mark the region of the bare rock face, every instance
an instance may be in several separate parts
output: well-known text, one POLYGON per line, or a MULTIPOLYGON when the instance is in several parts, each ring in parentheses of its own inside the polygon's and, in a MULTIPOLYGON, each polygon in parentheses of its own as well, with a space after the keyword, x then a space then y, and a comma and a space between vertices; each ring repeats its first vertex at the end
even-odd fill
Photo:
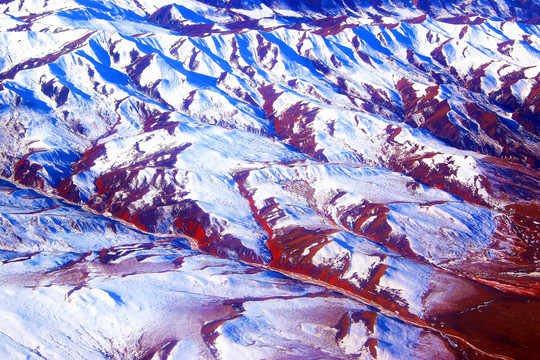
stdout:
POLYGON ((64 358, 143 359, 435 359, 534 359, 539 352, 540 315, 540 66, 539 7, 536 1, 322 1, 146 1, 48 1, 40 8, 24 0, 0 2, 0 301, 0 353, 2 358, 64 358))

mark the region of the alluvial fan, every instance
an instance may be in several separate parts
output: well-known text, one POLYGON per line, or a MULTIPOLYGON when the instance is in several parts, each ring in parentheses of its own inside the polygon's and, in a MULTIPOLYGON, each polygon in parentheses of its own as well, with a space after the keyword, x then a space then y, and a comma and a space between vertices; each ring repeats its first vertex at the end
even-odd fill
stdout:
POLYGON ((173 1, 165 0, 0 0, 0 359, 535 359, 540 352, 540 33, 540 1, 480 0, 474 2, 429 0, 198 0, 173 1))

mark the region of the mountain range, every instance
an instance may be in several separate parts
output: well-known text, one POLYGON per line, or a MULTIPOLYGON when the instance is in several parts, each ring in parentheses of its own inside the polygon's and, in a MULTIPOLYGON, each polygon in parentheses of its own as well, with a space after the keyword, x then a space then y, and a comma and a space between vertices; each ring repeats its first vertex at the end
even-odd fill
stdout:
POLYGON ((174 2, 167 0, 0 0, 0 354, 6 359, 535 359, 540 350, 540 4, 537 0, 480 0, 476 1, 408 0, 189 0, 174 2))

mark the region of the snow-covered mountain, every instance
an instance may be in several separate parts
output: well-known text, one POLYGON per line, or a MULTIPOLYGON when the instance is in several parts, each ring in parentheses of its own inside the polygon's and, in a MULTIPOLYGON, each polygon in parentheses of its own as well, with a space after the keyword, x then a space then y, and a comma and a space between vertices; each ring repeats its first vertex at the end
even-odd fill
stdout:
POLYGON ((430 1, 426 0, 261 1, 75 0, 0 0, 0 298, 0 354, 6 359, 412 359, 533 359, 540 350, 540 27, 540 3, 535 0, 430 1))

